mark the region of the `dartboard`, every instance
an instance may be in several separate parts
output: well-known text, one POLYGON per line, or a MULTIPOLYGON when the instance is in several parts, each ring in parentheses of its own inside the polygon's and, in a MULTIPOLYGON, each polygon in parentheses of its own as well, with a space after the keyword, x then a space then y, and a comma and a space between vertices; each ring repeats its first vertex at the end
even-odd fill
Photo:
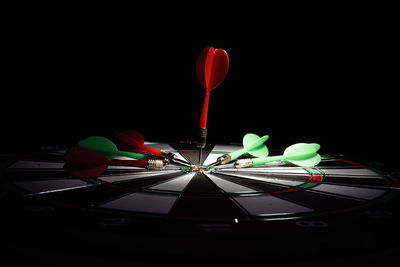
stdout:
MULTIPOLYGON (((267 248, 269 257, 282 256, 282 248, 296 256, 312 249, 319 253, 333 251, 359 248, 392 243, 388 237, 396 235, 396 227, 399 217, 398 209, 400 186, 397 177, 338 155, 322 154, 322 163, 312 168, 303 168, 283 162, 276 162, 250 168, 236 168, 232 164, 209 166, 221 155, 240 149, 239 145, 208 145, 200 151, 194 142, 162 143, 147 142, 146 145, 175 154, 180 160, 188 162, 188 166, 169 164, 162 170, 150 170, 134 167, 110 166, 101 176, 84 179, 74 178, 64 170, 64 148, 47 148, 38 153, 21 158, 7 160, 2 175, 1 207, 29 224, 56 228, 58 236, 67 225, 84 234, 91 233, 92 240, 96 245, 103 244, 122 250, 122 243, 127 244, 128 252, 133 247, 144 254, 156 251, 161 254, 169 250, 160 244, 159 239, 175 242, 174 254, 201 255, 185 247, 190 245, 201 248, 205 257, 222 256, 224 250, 234 254, 231 258, 244 257, 243 250, 254 259, 266 255, 263 251, 267 248), (153 240, 151 247, 138 243, 132 244, 132 240, 153 240), (118 242, 108 236, 112 233, 119 236, 118 242), (208 238, 214 241, 201 246, 208 238)), ((67 233, 64 238, 75 234, 67 233)))

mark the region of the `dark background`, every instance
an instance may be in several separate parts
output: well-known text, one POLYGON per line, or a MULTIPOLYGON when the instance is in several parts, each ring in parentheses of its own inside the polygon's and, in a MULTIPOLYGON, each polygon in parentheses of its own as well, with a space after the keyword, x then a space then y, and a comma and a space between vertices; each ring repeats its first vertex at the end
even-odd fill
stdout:
POLYGON ((294 7, 279 9, 267 9, 265 13, 253 14, 259 7, 234 12, 200 11, 189 8, 172 13, 160 7, 155 11, 149 7, 92 5, 80 6, 60 6, 13 7, 7 27, 5 43, 7 47, 2 60, 3 67, 1 97, 2 131, 1 148, 8 153, 22 152, 49 145, 66 146, 75 145, 78 140, 93 135, 100 135, 112 138, 115 130, 139 130, 148 141, 170 141, 195 140, 205 90, 200 86, 195 73, 195 61, 200 52, 206 45, 225 49, 230 56, 230 69, 224 82, 211 93, 208 121, 208 141, 215 143, 241 142, 243 135, 249 132, 271 135, 266 144, 272 147, 284 147, 299 142, 319 142, 323 153, 340 153, 375 161, 394 162, 392 153, 399 148, 397 138, 397 82, 395 85, 393 18, 380 9, 331 9, 322 6, 319 12, 294 7))
MULTIPOLYGON (((225 49, 230 56, 230 69, 224 82, 211 93, 208 121, 208 142, 219 143, 240 142, 244 134, 251 132, 261 135, 271 135, 266 144, 270 147, 285 147, 298 142, 319 142, 323 153, 340 153, 361 160, 382 162, 397 170, 398 133, 397 60, 395 17, 390 11, 398 9, 388 6, 293 6, 274 7, 264 3, 260 6, 242 3, 233 11, 233 4, 219 8, 214 5, 193 6, 151 3, 147 6, 136 4, 124 5, 68 3, 19 5, 2 1, 0 8, 2 39, 0 97, 1 126, 0 153, 29 153, 43 146, 74 146, 77 141, 92 135, 100 135, 112 138, 115 130, 139 130, 148 141, 174 142, 184 140, 195 140, 204 94, 195 74, 195 61, 200 52, 206 45, 225 49)), ((391 259, 398 255, 397 250, 385 252, 379 257, 364 255, 353 255, 350 260, 366 262, 391 259)), ((59 256, 30 248, 24 254, 49 259, 59 256)), ((62 255, 58 258, 73 260, 83 255, 62 255)), ((22 261, 19 248, 14 251, 22 261)), ((96 259, 96 264, 105 259, 96 259)), ((85 259, 92 262, 94 257, 85 259)))

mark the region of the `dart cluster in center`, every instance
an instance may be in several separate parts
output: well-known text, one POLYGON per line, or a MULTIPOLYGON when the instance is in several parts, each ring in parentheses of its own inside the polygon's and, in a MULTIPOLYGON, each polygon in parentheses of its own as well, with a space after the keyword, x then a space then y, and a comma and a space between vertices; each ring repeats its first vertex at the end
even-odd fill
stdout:
MULTIPOLYGON (((136 130, 122 132, 115 132, 115 143, 110 139, 99 136, 92 136, 78 142, 78 146, 68 149, 65 154, 65 168, 73 177, 87 178, 99 176, 111 165, 144 168, 151 170, 162 170, 169 164, 174 164, 180 166, 182 170, 189 172, 207 172, 215 170, 215 166, 233 163, 233 167, 238 168, 252 167, 278 161, 304 167, 313 167, 321 161, 321 157, 317 152, 321 147, 315 143, 297 143, 286 148, 282 156, 269 156, 269 150, 264 144, 270 136, 266 135, 261 137, 252 133, 246 134, 243 138, 243 148, 221 156, 213 163, 206 166, 194 166, 184 160, 180 159, 174 153, 160 150, 144 145, 145 138, 136 130)), ((210 92, 220 85, 226 77, 229 67, 229 58, 227 52, 223 49, 211 47, 206 47, 200 53, 196 62, 196 74, 200 83, 205 90, 205 95, 199 125, 200 131, 198 144, 200 159, 202 155, 202 149, 206 147, 207 131, 207 120, 210 92)))

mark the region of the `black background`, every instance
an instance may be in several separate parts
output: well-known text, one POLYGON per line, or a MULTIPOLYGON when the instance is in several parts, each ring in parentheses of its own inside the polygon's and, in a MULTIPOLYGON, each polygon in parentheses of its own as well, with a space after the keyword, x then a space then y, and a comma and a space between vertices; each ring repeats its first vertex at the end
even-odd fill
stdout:
POLYGON ((339 153, 379 161, 393 161, 392 152, 398 150, 394 46, 392 17, 379 9, 320 7, 319 12, 291 7, 280 9, 267 8, 264 13, 256 13, 258 6, 234 12, 210 9, 203 11, 187 8, 170 12, 161 5, 155 10, 150 7, 93 5, 60 6, 13 7, 5 42, 3 79, 1 92, 2 136, 2 149, 7 152, 28 151, 46 145, 69 146, 88 136, 100 135, 112 138, 115 130, 139 130, 148 141, 168 141, 197 140, 197 130, 204 93, 195 73, 195 62, 200 51, 207 46, 225 49, 230 56, 230 69, 224 82, 211 93, 208 121, 208 141, 215 143, 241 142, 243 135, 249 132, 271 135, 266 144, 272 147, 285 147, 296 142, 319 142, 323 153, 339 153))

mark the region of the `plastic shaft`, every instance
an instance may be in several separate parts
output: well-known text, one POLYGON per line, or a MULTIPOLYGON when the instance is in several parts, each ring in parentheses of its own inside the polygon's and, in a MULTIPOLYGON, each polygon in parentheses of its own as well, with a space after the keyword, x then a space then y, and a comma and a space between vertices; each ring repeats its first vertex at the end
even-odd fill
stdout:
POLYGON ((147 160, 148 158, 148 156, 143 154, 134 153, 132 152, 121 151, 118 151, 114 152, 114 153, 119 155, 140 160, 147 160))
POLYGON ((264 158, 256 158, 252 159, 253 163, 253 166, 263 165, 264 164, 276 161, 285 160, 285 156, 281 155, 279 156, 272 156, 264 158))

